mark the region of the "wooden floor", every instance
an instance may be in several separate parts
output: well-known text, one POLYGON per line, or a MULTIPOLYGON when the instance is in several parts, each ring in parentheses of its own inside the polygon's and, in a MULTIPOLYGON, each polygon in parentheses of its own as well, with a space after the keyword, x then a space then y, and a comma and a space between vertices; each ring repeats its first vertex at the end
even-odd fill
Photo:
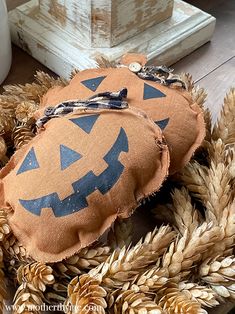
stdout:
POLYGON ((212 41, 197 50, 187 57, 183 59, 173 66, 176 72, 186 71, 192 74, 194 79, 198 84, 206 89, 208 94, 207 105, 212 111, 214 120, 215 120, 220 110, 224 96, 230 87, 235 87, 235 0, 213 0, 209 1, 201 0, 186 1, 205 10, 217 18, 217 21, 214 35, 212 41))

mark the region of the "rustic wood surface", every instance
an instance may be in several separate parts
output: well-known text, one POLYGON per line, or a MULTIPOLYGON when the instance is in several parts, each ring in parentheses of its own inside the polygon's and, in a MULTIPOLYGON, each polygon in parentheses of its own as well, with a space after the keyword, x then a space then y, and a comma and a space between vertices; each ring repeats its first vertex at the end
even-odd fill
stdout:
POLYGON ((70 33, 75 34, 78 41, 89 46, 96 47, 111 47, 145 30, 145 29, 170 17, 172 13, 174 0, 111 0, 93 0, 89 1, 85 0, 70 0, 69 6, 67 0, 57 1, 59 0, 39 0, 40 6, 40 12, 52 21, 70 33))
POLYGON ((214 122, 219 112, 225 95, 231 86, 235 87, 235 42, 234 38, 235 20, 235 0, 212 0, 210 1, 192 0, 188 2, 195 4, 197 1, 204 9, 209 7, 208 12, 217 18, 217 22, 214 35, 211 42, 198 49, 187 57, 183 59, 173 66, 176 72, 187 72, 191 73, 195 81, 201 86, 206 88, 208 94, 207 105, 211 110, 214 122))

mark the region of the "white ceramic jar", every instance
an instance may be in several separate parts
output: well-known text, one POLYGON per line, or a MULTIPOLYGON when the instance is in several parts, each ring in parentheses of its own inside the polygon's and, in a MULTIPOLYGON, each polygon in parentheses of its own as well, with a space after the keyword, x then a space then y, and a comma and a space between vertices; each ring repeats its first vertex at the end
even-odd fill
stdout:
POLYGON ((0 85, 6 77, 8 73, 10 68, 12 55, 11 52, 11 44, 9 28, 8 23, 8 17, 6 5, 5 0, 0 0, 0 85))

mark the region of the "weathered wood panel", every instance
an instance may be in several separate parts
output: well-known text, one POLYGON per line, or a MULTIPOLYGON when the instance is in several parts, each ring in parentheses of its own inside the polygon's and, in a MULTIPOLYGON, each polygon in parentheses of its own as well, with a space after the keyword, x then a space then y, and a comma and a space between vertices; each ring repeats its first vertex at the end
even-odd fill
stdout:
POLYGON ((91 46, 91 30, 92 32, 91 23, 91 0, 67 1, 69 0, 39 0, 39 9, 40 19, 45 21, 49 21, 59 29, 63 32, 68 32, 70 36, 74 38, 78 43, 88 45, 86 46, 91 46))
MULTIPOLYGON (((174 1, 170 0, 118 0, 112 1, 112 5, 111 44, 112 46, 121 42, 145 30, 150 27, 167 19, 172 15, 173 9, 174 1)), ((96 43, 94 37, 94 45, 96 43)))
POLYGON ((55 23, 58 27, 68 32, 77 38, 78 42, 93 47, 111 47, 116 45, 125 40, 170 17, 172 14, 174 0, 78 0, 39 0, 40 14, 55 23))
MULTIPOLYGON (((91 46, 94 47, 112 47, 111 37, 111 33, 112 15, 111 17, 112 9, 112 2, 117 0, 91 0, 91 46)), ((127 10, 127 14, 129 13, 127 10)))

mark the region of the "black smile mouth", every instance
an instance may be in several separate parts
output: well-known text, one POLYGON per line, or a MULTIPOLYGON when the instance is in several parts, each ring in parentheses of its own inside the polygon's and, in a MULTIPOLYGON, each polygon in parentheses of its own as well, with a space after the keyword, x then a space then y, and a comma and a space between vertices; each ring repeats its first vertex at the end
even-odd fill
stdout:
POLYGON ((61 217, 72 214, 88 207, 87 198, 90 194, 97 190, 104 195, 111 190, 118 180, 123 172, 124 167, 118 159, 122 151, 127 153, 129 149, 128 144, 128 139, 125 131, 122 127, 115 142, 104 158, 108 166, 101 174, 97 176, 91 171, 73 183, 72 185, 74 193, 62 200, 60 200, 57 193, 53 193, 36 199, 28 200, 19 199, 19 202, 25 209, 35 215, 40 216, 43 208, 52 208, 55 217, 61 217))

